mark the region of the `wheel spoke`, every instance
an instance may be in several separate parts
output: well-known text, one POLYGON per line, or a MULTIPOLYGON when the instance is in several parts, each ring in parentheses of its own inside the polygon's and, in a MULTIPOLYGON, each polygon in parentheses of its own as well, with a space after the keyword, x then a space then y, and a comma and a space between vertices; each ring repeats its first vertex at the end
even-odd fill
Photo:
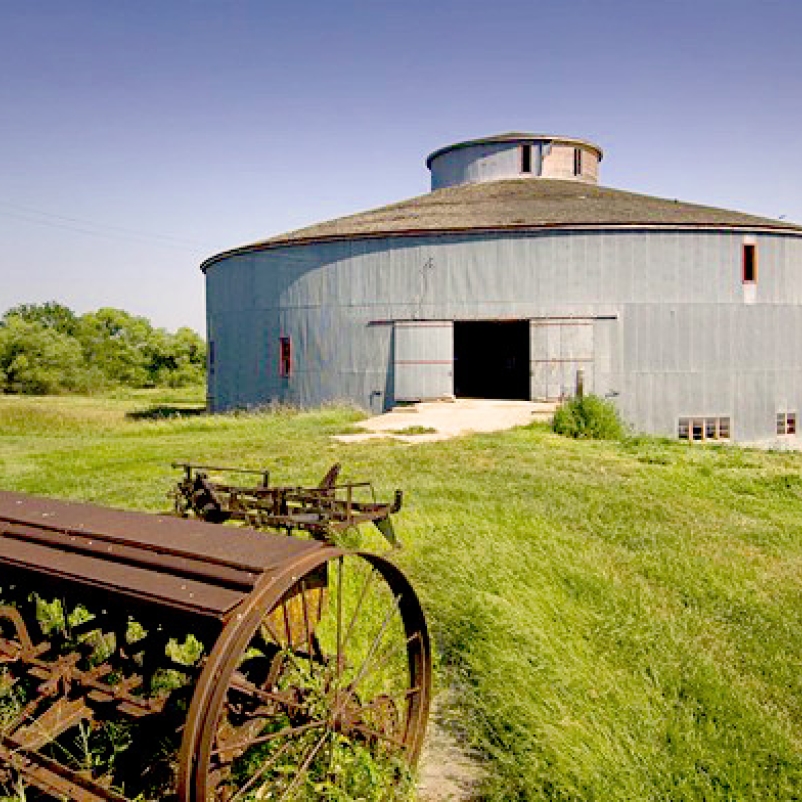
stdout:
POLYGON ((309 667, 310 675, 315 674, 314 667, 315 661, 313 655, 312 633, 310 625, 310 621, 307 603, 307 589, 306 582, 302 579, 301 586, 302 610, 307 647, 307 651, 309 658, 309 667))
POLYGON ((343 557, 341 556, 337 560, 338 568, 337 593, 336 614, 336 653, 335 674, 338 681, 342 670, 342 624, 343 602, 343 557))
POLYGON ((281 600, 285 631, 287 640, 285 648, 292 649, 293 643, 291 624, 291 620, 287 606, 286 596, 281 600))
POLYGON ((300 724, 296 727, 284 727, 284 729, 262 735, 237 743, 224 745, 212 750, 211 755, 216 756, 223 752, 232 752, 238 749, 246 748, 271 741, 275 741, 278 738, 285 738, 290 735, 299 735, 304 731, 318 729, 325 726, 326 721, 311 721, 306 724, 300 724))
POLYGON ((363 682, 369 677, 376 673, 379 669, 383 668, 393 659, 400 655, 403 650, 408 648, 411 643, 420 638, 420 633, 416 632, 402 643, 392 645, 382 653, 379 657, 364 673, 358 681, 356 680, 351 684, 350 689, 355 690, 357 684, 363 682))
POLYGON ((414 594, 398 571, 379 558, 339 553, 330 561, 322 587, 319 569, 299 576, 262 615, 262 620, 243 647, 244 658, 227 680, 228 687, 206 765, 198 765, 195 775, 209 802, 245 802, 256 797, 282 802, 313 796, 312 784, 325 781, 340 788, 368 789, 359 770, 363 753, 381 765, 396 758, 409 761, 417 757, 428 700, 428 640, 414 594))
POLYGON ((394 613, 398 612, 398 603, 401 597, 399 596, 394 598, 394 606, 389 609, 378 633, 374 639, 362 664, 356 676, 348 686, 349 691, 353 693, 359 684, 363 679, 369 663, 382 641, 391 622, 394 613))
POLYGON ((301 710, 305 709, 302 704, 283 697, 279 694, 260 688, 243 678, 236 678, 231 684, 231 688, 241 693, 248 694, 261 701, 272 702, 282 706, 301 710))
POLYGON ((376 574, 375 569, 371 566, 370 570, 358 599, 357 603, 347 629, 342 645, 342 650, 344 653, 353 633, 356 623, 369 590, 376 574))
POLYGON ((392 744, 399 749, 406 749, 406 743, 401 739, 391 736, 369 727, 361 723, 354 724, 354 729, 369 737, 382 740, 392 744))
POLYGON ((331 734, 327 730, 310 751, 307 754, 296 775, 292 782, 280 798, 279 801, 289 799, 291 794, 299 787, 313 760, 324 744, 326 740, 331 734))
POLYGON ((292 743, 288 742, 283 745, 264 763, 259 768, 239 790, 227 802, 235 802, 240 799, 273 767, 280 757, 289 750, 292 743))

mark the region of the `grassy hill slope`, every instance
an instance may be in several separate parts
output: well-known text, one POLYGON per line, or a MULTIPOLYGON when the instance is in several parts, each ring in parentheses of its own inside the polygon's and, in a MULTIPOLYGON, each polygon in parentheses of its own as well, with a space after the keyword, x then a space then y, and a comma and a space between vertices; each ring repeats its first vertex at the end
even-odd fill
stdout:
POLYGON ((162 414, 198 400, 188 396, 142 394, 105 400, 0 398, 0 487, 140 509, 165 510, 173 459, 270 468, 277 482, 316 482, 333 461, 342 461, 347 478, 372 480, 384 498, 397 486, 405 489, 407 504, 395 523, 406 548, 398 556, 424 600, 437 644, 439 685, 456 687, 453 721, 463 739, 487 757, 489 770, 483 798, 501 800, 788 800, 802 795, 802 456, 638 439, 623 443, 576 442, 556 437, 542 427, 412 446, 396 442, 337 445, 328 436, 351 427, 359 415, 344 409, 298 414, 154 417, 148 410, 159 403, 162 414))

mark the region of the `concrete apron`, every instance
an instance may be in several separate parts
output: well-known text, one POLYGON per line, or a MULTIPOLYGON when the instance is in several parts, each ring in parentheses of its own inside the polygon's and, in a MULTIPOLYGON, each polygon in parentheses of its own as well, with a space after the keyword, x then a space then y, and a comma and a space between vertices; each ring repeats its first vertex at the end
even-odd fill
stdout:
POLYGON ((524 425, 537 421, 550 422, 557 404, 538 402, 484 399, 457 399, 429 402, 423 402, 397 407, 387 413, 361 421, 357 424, 364 432, 333 436, 339 442, 356 442, 379 438, 391 438, 407 442, 433 442, 471 433, 496 431, 524 425))

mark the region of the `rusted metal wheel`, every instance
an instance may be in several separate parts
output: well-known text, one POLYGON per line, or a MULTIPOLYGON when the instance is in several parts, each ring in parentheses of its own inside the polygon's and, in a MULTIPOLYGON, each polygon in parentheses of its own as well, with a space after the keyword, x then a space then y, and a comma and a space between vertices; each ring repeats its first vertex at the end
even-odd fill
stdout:
POLYGON ((431 678, 430 647, 423 614, 411 586, 397 567, 378 556, 326 548, 261 583, 231 618, 207 660, 190 708, 179 760, 178 792, 182 802, 257 800, 345 799, 364 795, 359 783, 379 775, 397 786, 405 783, 421 749, 429 703, 431 678))

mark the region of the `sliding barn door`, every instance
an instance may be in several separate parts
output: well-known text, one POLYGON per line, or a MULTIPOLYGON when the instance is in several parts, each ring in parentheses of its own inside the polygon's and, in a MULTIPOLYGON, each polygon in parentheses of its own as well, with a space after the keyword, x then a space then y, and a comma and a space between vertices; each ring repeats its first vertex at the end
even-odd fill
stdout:
POLYGON ((453 324, 449 321, 399 321, 394 324, 394 393, 396 401, 416 401, 439 398, 452 395, 454 391, 453 378, 453 324))

